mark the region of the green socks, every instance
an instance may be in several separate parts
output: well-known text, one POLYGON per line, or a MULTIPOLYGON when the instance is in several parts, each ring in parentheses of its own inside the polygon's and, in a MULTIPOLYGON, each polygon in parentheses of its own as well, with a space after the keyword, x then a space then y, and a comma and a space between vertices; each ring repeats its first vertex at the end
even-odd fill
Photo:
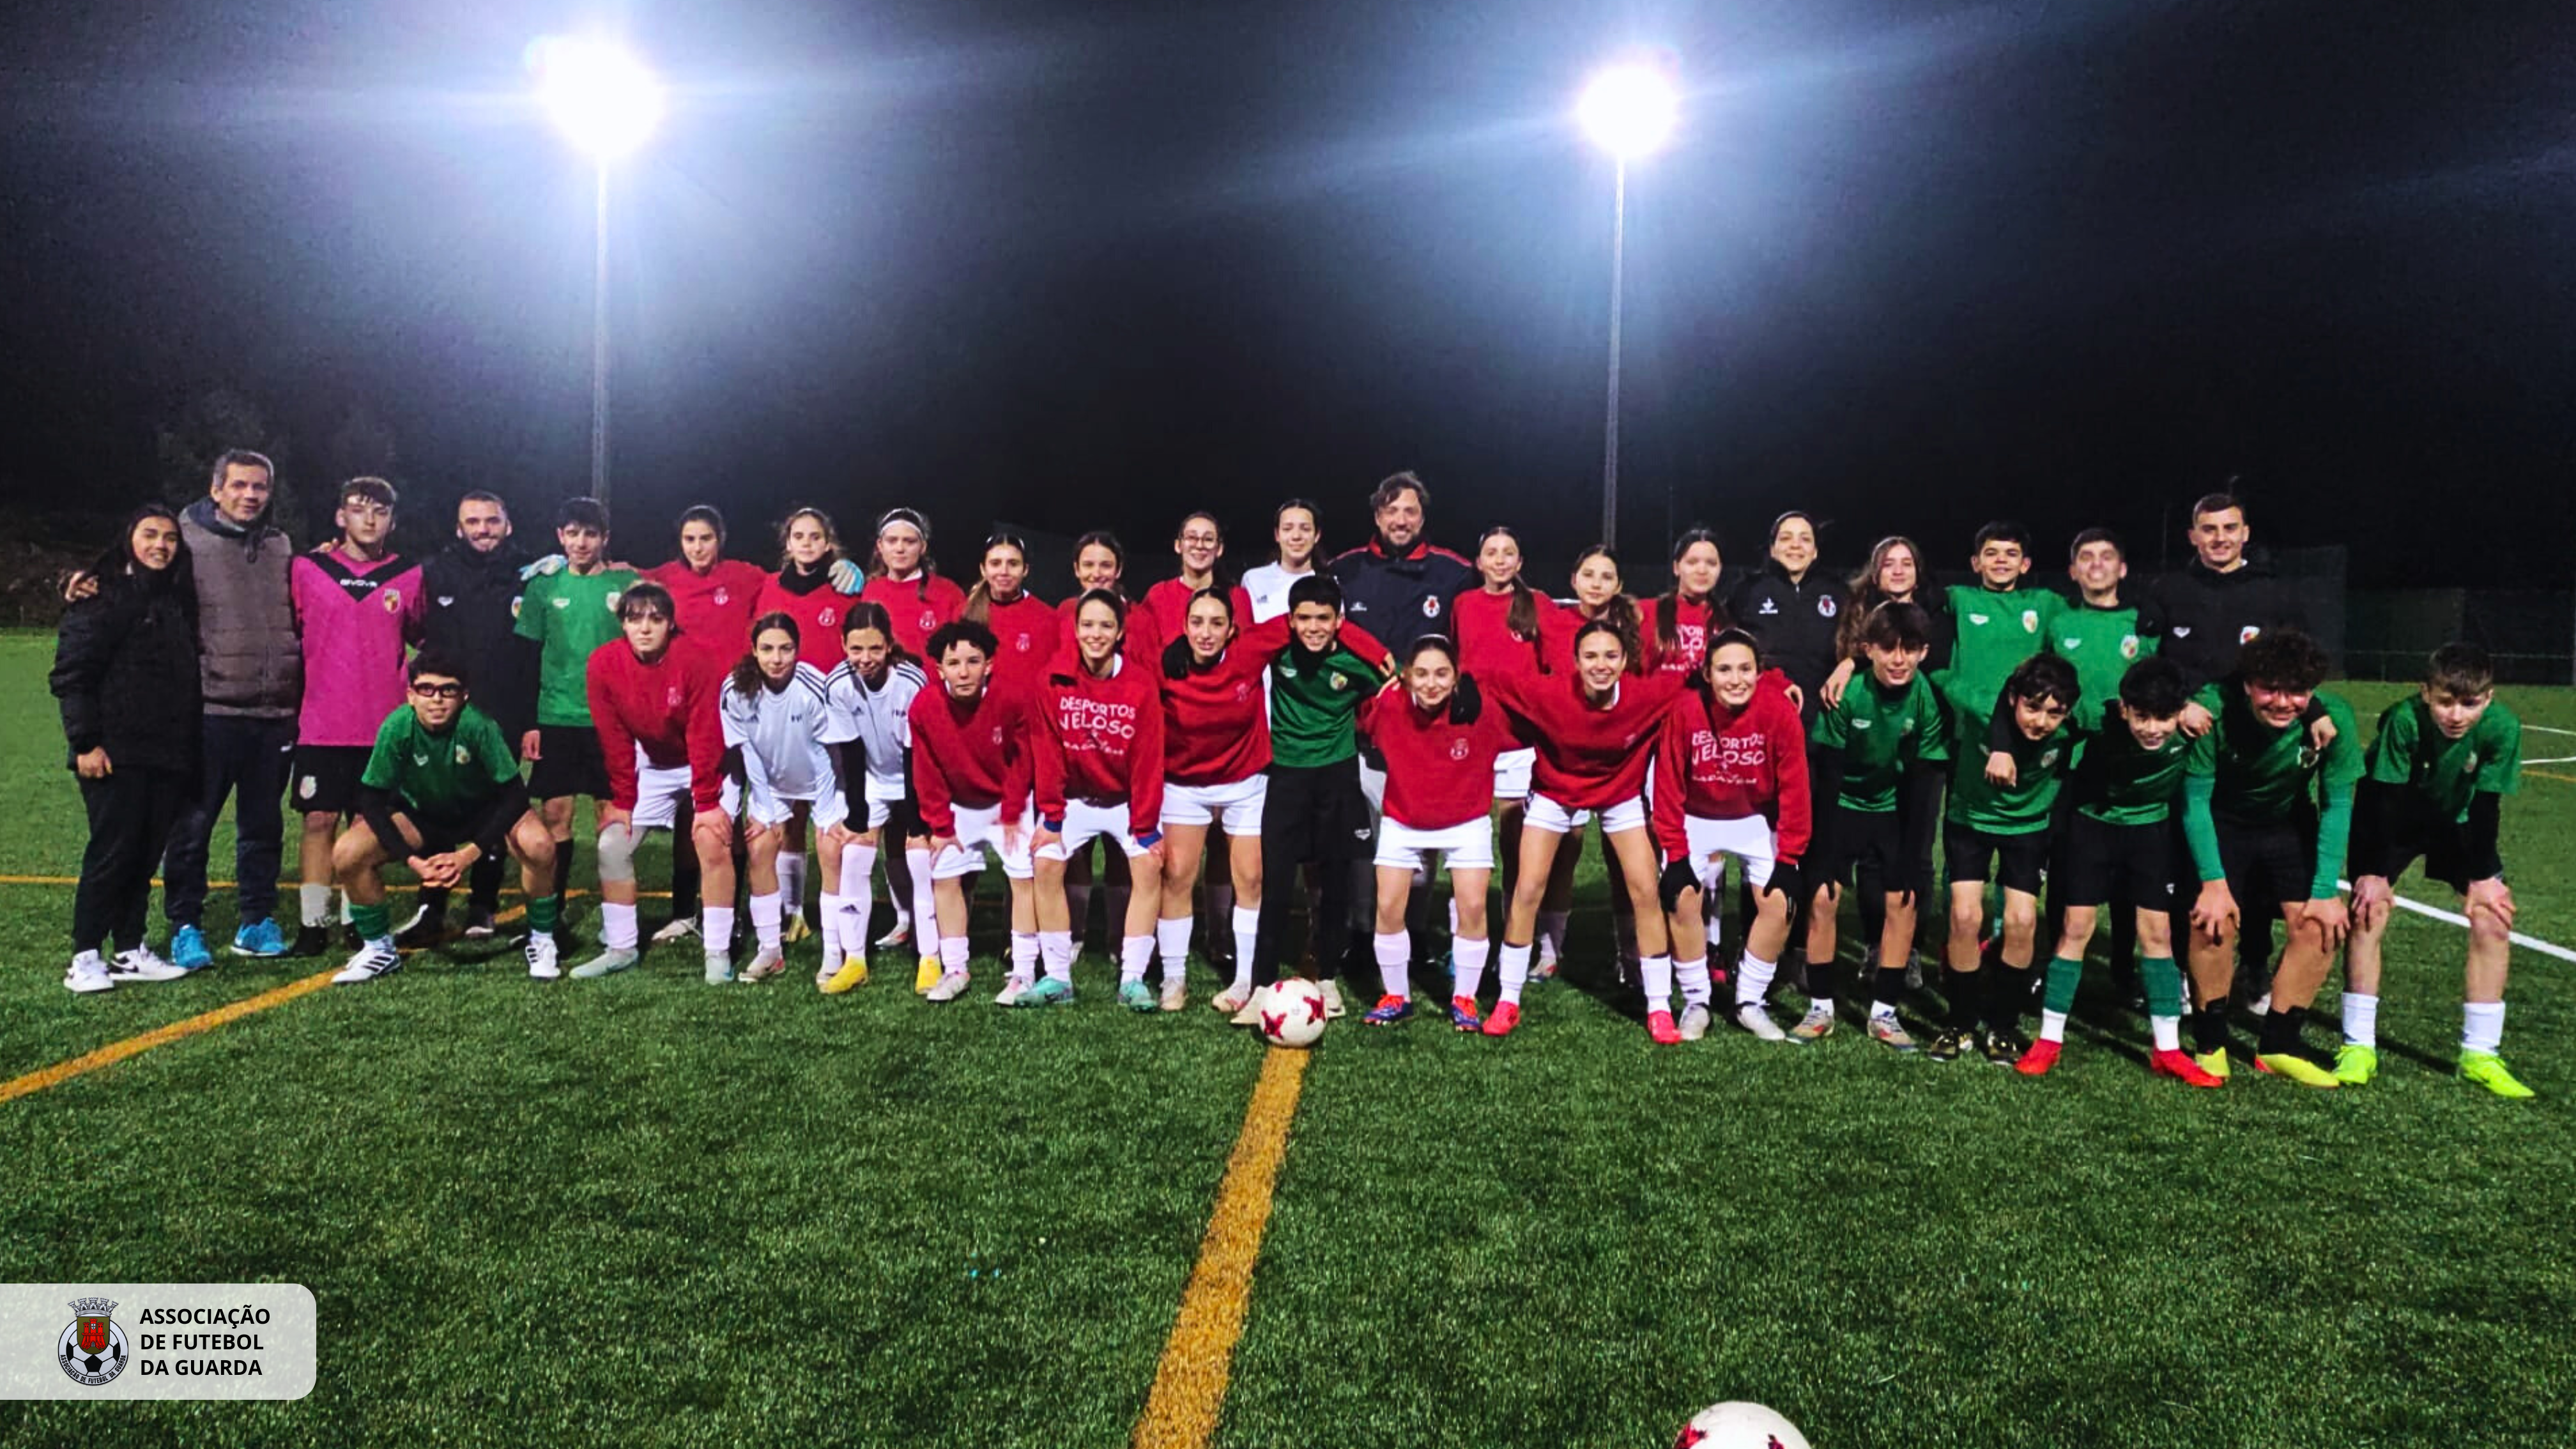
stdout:
MULTIPOLYGON (((526 906, 526 917, 533 932, 538 934, 551 935, 557 924, 560 904, 559 897, 551 895, 529 897, 526 906)), ((2172 963, 2167 962, 2168 969, 2172 963)))
MULTIPOLYGON (((2048 964, 2043 1001, 2045 1011, 2069 1014, 2077 996, 2083 972, 2083 962, 2055 956, 2048 964)), ((2170 972, 2171 964, 2168 960, 2166 966, 2170 972)))
POLYGON ((390 908, 380 903, 375 905, 351 905, 351 921, 361 938, 369 943, 391 936, 390 908))
POLYGON ((2178 1017, 2183 1013, 2181 979, 2175 960, 2170 957, 2141 958, 2140 972, 2150 1016, 2162 1018, 2178 1017))

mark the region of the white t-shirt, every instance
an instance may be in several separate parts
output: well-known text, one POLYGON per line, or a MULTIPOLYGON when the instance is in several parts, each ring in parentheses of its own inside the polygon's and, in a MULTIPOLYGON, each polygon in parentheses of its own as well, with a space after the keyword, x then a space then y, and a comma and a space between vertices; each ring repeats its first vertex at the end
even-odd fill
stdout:
POLYGON ((1288 592, 1298 579, 1310 576, 1316 571, 1311 565, 1301 572, 1291 573, 1275 562, 1248 570, 1240 582, 1252 601, 1252 623, 1265 622, 1289 612, 1288 592))
POLYGON ((826 742, 832 730, 824 674, 809 663, 799 662, 785 688, 773 690, 761 684, 747 697, 729 679, 721 693, 720 710, 727 747, 739 748, 754 817, 766 821, 782 818, 779 801, 814 801, 839 790, 826 742))
POLYGON ((834 669, 825 680, 825 697, 831 712, 831 726, 823 738, 830 743, 860 742, 864 748, 867 775, 892 791, 889 798, 902 799, 907 754, 910 747, 908 712, 915 695, 925 686, 926 676, 916 664, 903 662, 890 667, 881 685, 872 689, 845 663, 834 669))

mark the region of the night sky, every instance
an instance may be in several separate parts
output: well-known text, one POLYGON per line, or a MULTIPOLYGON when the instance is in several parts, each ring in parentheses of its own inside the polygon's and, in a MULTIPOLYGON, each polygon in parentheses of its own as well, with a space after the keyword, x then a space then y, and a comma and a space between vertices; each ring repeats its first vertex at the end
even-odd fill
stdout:
MULTIPOLYGON (((1114 525, 1160 578, 1178 513, 1212 504, 1236 531, 1233 565, 1257 563, 1273 501, 1315 495, 1333 547, 1360 542, 1366 489, 1401 466, 1430 480, 1435 538, 1463 549, 1489 518, 1520 522, 1550 574, 1597 532, 1612 172, 1566 121, 1590 63, 1638 40, 1670 46, 1694 90, 1680 137, 1631 173, 1622 506, 1632 579, 1652 584, 1668 516, 1718 525, 1732 566, 1757 557, 1761 522, 1792 504, 1826 517, 1836 563, 1901 530, 1951 564, 1987 516, 2024 517, 2053 556, 2078 525, 2111 522, 2150 566, 2190 497, 2238 477, 2264 542, 2350 545, 2355 583, 2565 583, 2576 479, 2576 20, 2563 5, 1746 4, 905 4, 633 8, 621 23, 677 92, 659 138, 619 177, 614 216, 618 551, 647 561, 686 502, 718 500, 750 557, 761 524, 809 500, 853 524, 898 501, 928 508, 954 575, 995 516, 1058 532, 1114 525)), ((0 24, 10 70, 0 136, 0 301, 7 502, 130 501, 154 487, 154 427, 216 386, 256 398, 307 457, 353 408, 384 419, 405 479, 546 501, 587 484, 591 199, 588 172, 524 98, 523 46, 584 16, 537 6, 170 2, 17 7, 0 24)))

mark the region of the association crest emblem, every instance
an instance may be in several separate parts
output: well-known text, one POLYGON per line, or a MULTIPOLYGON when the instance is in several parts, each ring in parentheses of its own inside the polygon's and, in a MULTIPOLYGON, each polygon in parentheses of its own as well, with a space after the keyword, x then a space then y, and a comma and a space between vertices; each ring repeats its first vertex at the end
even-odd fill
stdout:
POLYGON ((58 1338, 57 1363, 73 1381, 94 1388, 117 1378, 128 1362, 128 1345, 122 1328, 111 1318, 117 1304, 104 1298, 81 1298, 69 1303, 76 1316, 58 1338))
POLYGON ((2262 631, 2259 626, 2247 625, 2240 630, 2240 644, 2250 643, 2260 636, 2262 631))
POLYGON ((1836 617, 1839 611, 1838 601, 1832 594, 1825 594, 1820 596, 1817 602, 1817 610, 1820 616, 1828 618, 1836 617))
POLYGON ((1440 611, 1440 602, 1436 595, 1424 597, 1421 607, 1421 611, 1426 618, 1438 618, 1440 611))
POLYGON ((2039 758, 2038 763, 2039 767, 2043 769, 2053 768, 2057 763, 2059 756, 2059 750, 2052 748, 2043 752, 2039 758))
POLYGON ((1453 762, 1462 761, 1468 756, 1470 748, 1468 741, 1463 738, 1453 740, 1448 753, 1453 762))
POLYGON ((471 763, 471 750, 465 745, 460 743, 455 748, 453 754, 454 763, 458 765, 465 765, 471 763))
POLYGON ((623 594, 623 590, 611 590, 605 596, 605 606, 612 614, 618 610, 623 594))
POLYGON ((388 588, 381 591, 379 595, 383 602, 383 609, 389 614, 398 614, 404 605, 401 593, 398 589, 388 588))
POLYGON ((1983 613, 1971 612, 1968 616, 1971 623, 1980 626, 1990 623, 1990 616, 1983 613))
POLYGON ((2139 655, 2141 645, 2138 636, 2131 634, 2123 636, 2119 651, 2124 660, 2134 661, 2139 655))
POLYGON ((818 624, 827 629, 833 626, 837 621, 837 614, 835 610, 827 606, 818 612, 817 619, 818 624))
POLYGON ((719 587, 712 593, 712 602, 720 607, 729 604, 729 590, 723 587, 719 587))
POLYGON ((683 697, 681 688, 675 683, 666 688, 666 707, 675 709, 681 706, 683 697))
POLYGON ((2035 634, 2038 630, 2040 620, 2038 611, 2034 609, 2024 610, 2021 616, 2021 621, 2026 633, 2031 633, 2035 634))

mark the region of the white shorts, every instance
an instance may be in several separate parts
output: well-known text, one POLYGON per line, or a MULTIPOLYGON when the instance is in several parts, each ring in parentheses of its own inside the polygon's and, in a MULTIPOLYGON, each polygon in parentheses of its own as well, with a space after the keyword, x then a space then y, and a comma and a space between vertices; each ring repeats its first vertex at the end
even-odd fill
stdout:
POLYGON ((1132 832, 1130 809, 1126 803, 1104 806, 1069 799, 1059 843, 1045 847, 1036 853, 1043 858, 1063 863, 1087 852, 1092 841, 1103 837, 1112 840, 1130 860, 1143 855, 1146 848, 1137 842, 1132 832))
POLYGON ((863 795, 867 811, 867 830, 881 830, 891 819, 892 809, 904 800, 904 786, 900 780, 883 780, 871 773, 864 776, 863 795))
POLYGON ((743 788, 741 782, 728 772, 721 787, 720 806, 729 819, 740 816, 743 803, 743 788))
POLYGON ((1690 863, 1699 878, 1704 895, 1714 895, 1722 880, 1724 855, 1733 855, 1741 862, 1745 882, 1757 890, 1770 879, 1776 859, 1776 836, 1770 824, 1760 816, 1721 820, 1686 815, 1684 823, 1690 863))
POLYGON ((660 828, 674 830, 683 819, 693 820, 695 809, 692 799, 692 771, 685 765, 663 769, 638 760, 638 799, 632 813, 632 826, 637 830, 660 828))
POLYGON ((1526 800, 1530 794, 1535 755, 1534 747, 1501 752, 1495 759, 1493 798, 1497 801, 1520 803, 1526 800))
POLYGON ((1373 767, 1363 755, 1358 761, 1361 790, 1368 803, 1373 824, 1382 822, 1387 777, 1385 770, 1373 767))
POLYGON ((1259 835, 1267 783, 1266 774, 1256 774, 1241 781, 1221 785, 1198 786, 1170 783, 1166 787, 1161 823, 1166 830, 1174 826, 1203 826, 1219 822, 1228 837, 1251 837, 1259 835))
POLYGON ((1523 826, 1561 835, 1575 833, 1598 817, 1605 836, 1646 828, 1648 822, 1643 796, 1633 796, 1598 811, 1590 809, 1569 809, 1541 792, 1530 793, 1523 826))
POLYGON ((1423 868, 1425 856, 1436 852, 1449 869, 1491 870, 1494 864, 1493 829, 1490 821, 1481 818, 1440 830, 1417 830, 1390 818, 1380 822, 1374 865, 1412 870, 1423 868))
POLYGON ((1024 810, 1019 831, 1021 845, 1016 851, 1007 844, 1000 818, 1000 805, 980 808, 953 806, 955 845, 942 849, 932 863, 933 880, 959 879, 981 869, 988 855, 1010 879, 1025 880, 1033 877, 1033 862, 1027 850, 1027 840, 1036 823, 1032 814, 1024 810))

